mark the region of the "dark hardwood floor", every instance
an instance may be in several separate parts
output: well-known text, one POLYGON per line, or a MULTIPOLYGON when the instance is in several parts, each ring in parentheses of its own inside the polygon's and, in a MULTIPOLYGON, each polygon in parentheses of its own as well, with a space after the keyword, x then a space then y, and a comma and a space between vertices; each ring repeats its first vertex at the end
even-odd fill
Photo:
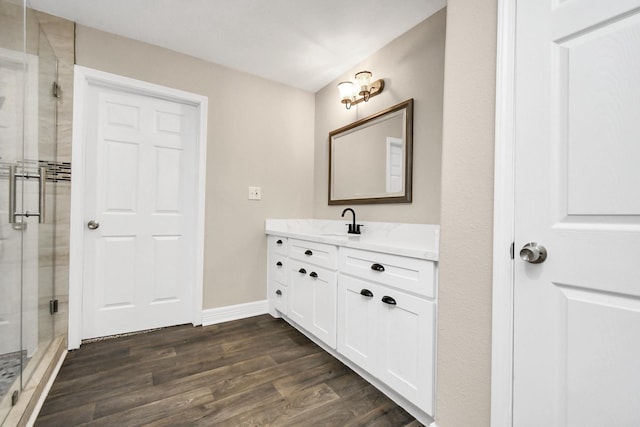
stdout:
POLYGON ((37 419, 37 426, 169 426, 422 426, 412 416, 284 321, 266 315, 205 327, 179 326, 146 333, 85 344, 79 349, 69 353, 37 419))

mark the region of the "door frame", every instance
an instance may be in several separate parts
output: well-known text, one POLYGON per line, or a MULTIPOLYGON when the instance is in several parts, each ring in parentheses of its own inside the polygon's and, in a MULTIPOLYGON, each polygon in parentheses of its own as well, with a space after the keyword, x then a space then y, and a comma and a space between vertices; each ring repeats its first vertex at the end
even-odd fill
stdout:
POLYGON ((492 348, 491 399, 491 427, 512 427, 513 411, 514 291, 515 285, 513 251, 515 223, 515 116, 516 14, 517 1, 505 0, 498 0, 497 29, 496 94, 495 127, 493 257, 492 348))
POLYGON ((196 170, 197 182, 195 208, 196 219, 195 226, 196 257, 194 267, 193 299, 192 324, 202 325, 203 284, 204 274, 205 197, 207 129, 208 97, 97 70, 81 66, 74 65, 74 89, 72 153, 70 236, 69 305, 68 349, 78 349, 81 343, 83 289, 84 243, 84 224, 85 158, 85 116, 90 107, 88 102, 89 86, 94 85, 145 96, 150 96, 196 107, 198 120, 196 136, 196 170))

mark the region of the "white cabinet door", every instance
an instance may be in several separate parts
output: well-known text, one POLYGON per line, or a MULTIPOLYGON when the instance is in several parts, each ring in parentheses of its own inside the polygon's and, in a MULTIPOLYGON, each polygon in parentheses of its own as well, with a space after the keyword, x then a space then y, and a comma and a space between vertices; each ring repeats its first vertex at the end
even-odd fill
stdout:
POLYGON ((307 279, 312 289, 313 299, 312 298, 313 309, 311 319, 311 324, 309 330, 315 335, 331 347, 336 349, 336 327, 337 305, 337 273, 316 267, 312 267, 307 279))
POLYGON ((311 323, 309 319, 312 312, 313 306, 312 302, 313 294, 312 289, 307 280, 307 275, 309 272, 304 264, 290 259, 289 266, 289 272, 288 285, 289 291, 288 304, 289 302, 288 316, 295 322, 304 327, 311 323))
POLYGON ((382 285, 340 274, 339 282, 338 315, 338 351, 429 414, 433 414, 434 386, 434 355, 435 303, 382 285))
POLYGON ((336 307, 337 285, 336 273, 319 267, 293 260, 289 261, 289 293, 288 297, 289 305, 288 316, 294 321, 333 348, 336 346, 336 307))
POLYGON ((433 414, 434 378, 434 345, 435 303, 411 295, 381 287, 382 294, 376 294, 374 298, 378 306, 379 324, 377 334, 380 352, 376 376, 391 387, 429 414, 433 414))
POLYGON ((378 327, 377 322, 380 303, 375 297, 381 297, 378 286, 369 282, 346 276, 341 275, 339 279, 338 292, 338 339, 337 348, 339 352, 370 373, 374 373, 376 362, 376 357, 380 343, 378 339, 378 327))

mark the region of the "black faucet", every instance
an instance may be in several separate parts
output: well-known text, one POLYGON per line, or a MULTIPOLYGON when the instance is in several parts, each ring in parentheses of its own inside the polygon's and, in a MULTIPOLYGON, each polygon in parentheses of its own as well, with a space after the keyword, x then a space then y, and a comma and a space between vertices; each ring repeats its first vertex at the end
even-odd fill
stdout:
POLYGON ((350 211, 351 212, 353 216, 353 220, 352 224, 345 224, 348 225, 348 233, 351 234, 361 234, 360 228, 362 227, 362 224, 356 224, 356 216, 355 211, 351 208, 347 208, 345 209, 344 209, 341 216, 344 217, 346 212, 350 211))

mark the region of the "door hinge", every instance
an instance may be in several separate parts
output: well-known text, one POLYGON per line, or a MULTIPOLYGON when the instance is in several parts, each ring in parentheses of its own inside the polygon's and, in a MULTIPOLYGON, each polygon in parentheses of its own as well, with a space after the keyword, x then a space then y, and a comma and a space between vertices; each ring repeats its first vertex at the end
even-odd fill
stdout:
POLYGON ((62 97, 61 96, 61 89, 58 83, 54 81, 52 85, 52 93, 53 97, 58 98, 62 97))
POLYGON ((17 390, 16 390, 12 393, 11 400, 11 405, 14 406, 17 404, 19 395, 19 391, 17 390))
POLYGON ((50 314, 53 315, 58 312, 58 300, 56 299, 52 300, 51 299, 49 305, 50 307, 50 314))
POLYGON ((515 242, 512 242, 510 248, 510 257, 513 261, 514 258, 515 248, 515 242))

